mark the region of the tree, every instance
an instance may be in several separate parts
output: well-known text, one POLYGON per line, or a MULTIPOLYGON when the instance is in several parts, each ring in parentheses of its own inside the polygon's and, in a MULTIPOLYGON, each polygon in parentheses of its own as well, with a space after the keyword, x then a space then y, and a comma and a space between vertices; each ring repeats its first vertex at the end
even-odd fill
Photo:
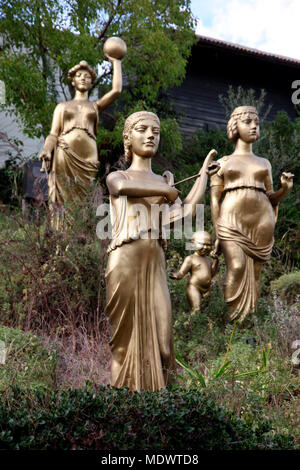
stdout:
MULTIPOLYGON (((123 62, 123 69, 129 82, 129 89, 122 95, 129 107, 133 106, 139 100, 152 109, 157 107, 156 101, 160 90, 179 84, 184 77, 186 63, 195 37, 193 29, 194 23, 190 8, 190 0, 71 0, 67 2, 63 0, 2 0, 0 14, 0 35, 3 39, 3 45, 0 51, 0 77, 6 83, 6 109, 12 106, 26 134, 32 137, 46 136, 49 131, 54 107, 60 101, 71 98, 67 87, 67 71, 84 58, 95 68, 104 61, 103 44, 109 36, 118 36, 124 38, 129 52, 123 62)), ((111 71, 107 61, 95 85, 100 91, 109 83, 111 71)))

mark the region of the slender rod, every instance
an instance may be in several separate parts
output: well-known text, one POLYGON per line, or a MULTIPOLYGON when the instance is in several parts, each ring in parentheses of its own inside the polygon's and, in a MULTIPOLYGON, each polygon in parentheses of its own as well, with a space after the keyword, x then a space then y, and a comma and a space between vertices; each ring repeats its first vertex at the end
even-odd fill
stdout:
POLYGON ((174 186, 175 186, 184 182, 188 181, 192 179, 198 178, 200 175, 200 173, 196 174, 192 176, 188 177, 173 184, 171 185, 174 186))

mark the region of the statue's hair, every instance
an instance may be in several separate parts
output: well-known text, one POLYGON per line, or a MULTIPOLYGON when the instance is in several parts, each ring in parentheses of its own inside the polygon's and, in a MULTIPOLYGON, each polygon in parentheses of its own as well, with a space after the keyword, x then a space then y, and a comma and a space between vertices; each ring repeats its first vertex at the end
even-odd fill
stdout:
POLYGON ((199 239, 210 243, 211 245, 212 243, 212 238, 209 232, 205 231, 197 231, 196 233, 195 231, 192 237, 192 241, 196 240, 195 239, 199 240, 199 239))
POLYGON ((68 72, 68 79, 71 83, 75 75, 78 70, 83 69, 87 70, 90 74, 92 79, 92 83, 96 81, 97 76, 96 72, 92 69, 87 62, 83 60, 84 61, 80 61, 80 63, 71 68, 68 72))
POLYGON ((234 142, 237 141, 237 140, 239 136, 237 126, 237 121, 245 116, 248 116, 252 114, 255 114, 258 118, 258 113, 256 108, 252 106, 240 106, 236 108, 235 108, 231 115, 227 125, 227 135, 230 141, 234 142))
POLYGON ((132 159, 132 154, 130 138, 131 136, 131 132, 133 128, 139 121, 148 117, 151 117, 155 119, 160 127, 160 121, 157 115, 151 112, 145 111, 140 111, 132 114, 127 118, 124 125, 123 136, 125 156, 125 159, 127 163, 131 163, 132 159))

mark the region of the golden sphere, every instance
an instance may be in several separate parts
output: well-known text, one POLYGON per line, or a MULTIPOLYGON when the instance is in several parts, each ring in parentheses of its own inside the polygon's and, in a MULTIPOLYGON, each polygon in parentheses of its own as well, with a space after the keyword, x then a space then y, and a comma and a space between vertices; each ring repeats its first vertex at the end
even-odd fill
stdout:
POLYGON ((127 49, 126 43, 120 38, 118 37, 111 37, 106 40, 106 41, 103 48, 105 54, 106 54, 113 58, 120 59, 121 59, 126 55, 127 49))

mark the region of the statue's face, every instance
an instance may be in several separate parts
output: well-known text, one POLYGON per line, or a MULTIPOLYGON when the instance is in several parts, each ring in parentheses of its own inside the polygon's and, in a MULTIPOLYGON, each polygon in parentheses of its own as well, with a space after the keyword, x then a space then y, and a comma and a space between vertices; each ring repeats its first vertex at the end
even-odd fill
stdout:
POLYGON ((249 113, 249 114, 242 117, 237 121, 237 127, 239 136, 244 142, 249 143, 255 142, 259 137, 259 120, 257 115, 255 114, 249 113))
POLYGON ((212 246, 211 239, 202 235, 198 236, 194 236, 192 240, 195 249, 199 254, 204 255, 208 254, 211 250, 212 246))
POLYGON ((152 157, 157 151, 159 143, 160 137, 160 127, 157 121, 154 117, 149 116, 141 119, 136 123, 131 131, 130 141, 131 147, 132 152, 140 156, 145 157, 152 157))
POLYGON ((76 73, 73 79, 72 83, 74 87, 78 90, 83 92, 89 90, 92 84, 92 78, 90 73, 85 69, 79 69, 76 73))

